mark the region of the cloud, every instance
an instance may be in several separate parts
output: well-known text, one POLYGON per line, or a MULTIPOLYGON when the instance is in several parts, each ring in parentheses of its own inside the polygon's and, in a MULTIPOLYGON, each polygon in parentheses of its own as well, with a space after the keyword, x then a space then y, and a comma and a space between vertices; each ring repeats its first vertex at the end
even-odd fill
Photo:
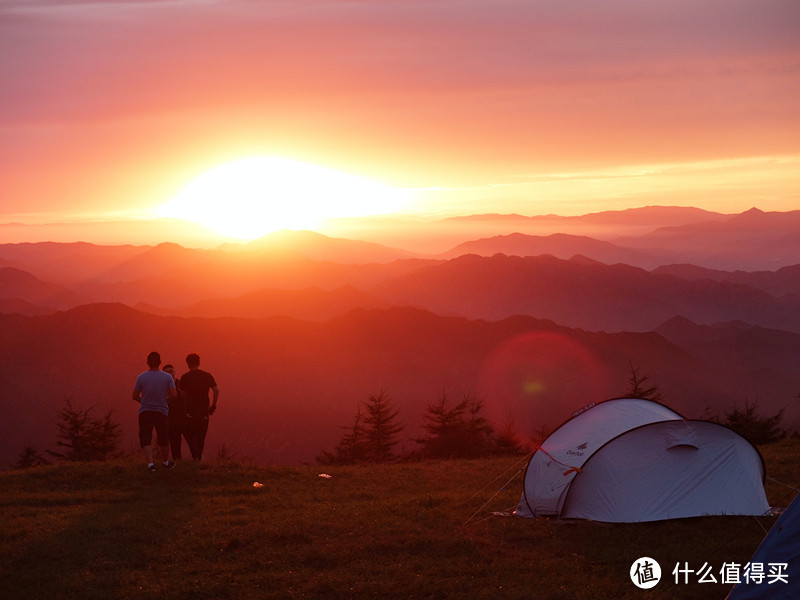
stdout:
MULTIPOLYGON (((686 162, 738 156, 796 154, 800 117, 795 98, 800 97, 800 14, 793 0, 735 0, 644 2, 629 0, 552 2, 543 0, 457 1, 171 1, 143 2, 0 2, 0 155, 18 175, 12 186, 17 196, 78 198, 93 197, 98 205, 121 182, 144 177, 124 174, 150 162, 193 161, 201 149, 212 159, 231 159, 234 152, 281 152, 298 159, 329 158, 332 167, 374 170, 413 186, 470 186, 505 181, 520 172, 580 171, 617 165, 686 162), (30 181, 44 164, 59 187, 30 181)), ((149 198, 163 192, 152 187, 135 193, 149 198)))

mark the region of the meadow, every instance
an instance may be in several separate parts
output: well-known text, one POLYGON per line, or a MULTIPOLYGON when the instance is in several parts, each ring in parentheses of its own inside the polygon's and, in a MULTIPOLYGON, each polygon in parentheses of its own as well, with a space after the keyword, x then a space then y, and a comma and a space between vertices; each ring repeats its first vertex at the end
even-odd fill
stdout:
MULTIPOLYGON (((698 571, 706 562, 718 578, 723 562, 745 564, 775 519, 771 517, 709 517, 640 524, 610 524, 503 516, 519 500, 524 457, 337 467, 268 467, 229 460, 179 464, 175 470, 148 474, 137 456, 101 463, 63 463, 0 473, 0 597, 8 600, 69 598, 94 599, 405 598, 646 599, 725 598, 730 584, 699 583, 696 574, 675 584, 672 570, 677 563, 698 571), (650 591, 634 587, 628 572, 633 562, 644 555, 658 560, 664 572, 662 581, 650 591)), ((787 506, 799 481, 800 439, 791 439, 761 448, 767 468, 766 490, 772 506, 787 506)))

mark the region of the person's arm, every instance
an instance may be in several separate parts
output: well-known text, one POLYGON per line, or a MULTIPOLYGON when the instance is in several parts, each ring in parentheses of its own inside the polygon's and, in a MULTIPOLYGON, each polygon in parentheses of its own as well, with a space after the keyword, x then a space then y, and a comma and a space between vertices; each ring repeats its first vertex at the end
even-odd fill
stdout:
POLYGON ((212 387, 212 392, 213 396, 212 403, 209 409, 209 415, 213 415, 217 407, 217 403, 219 395, 219 390, 217 386, 212 387))
POLYGON ((142 394, 141 390, 134 389, 133 393, 132 394, 132 399, 137 402, 141 404, 141 398, 142 394))

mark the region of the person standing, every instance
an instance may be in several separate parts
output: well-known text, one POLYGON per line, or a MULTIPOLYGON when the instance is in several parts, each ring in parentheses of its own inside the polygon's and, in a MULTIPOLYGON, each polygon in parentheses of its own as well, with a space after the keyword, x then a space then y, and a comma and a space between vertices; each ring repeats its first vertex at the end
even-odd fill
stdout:
POLYGON ((169 403, 169 432, 171 453, 173 461, 179 461, 182 457, 182 439, 186 439, 184 428, 185 416, 186 415, 185 404, 178 380, 175 375, 175 370, 173 364, 167 364, 163 366, 162 370, 172 376, 176 387, 176 394, 169 403))
POLYGON ((209 418, 216 412, 219 390, 213 375, 199 368, 200 358, 198 354, 192 353, 185 357, 189 371, 180 378, 180 386, 185 403, 186 416, 185 425, 185 435, 194 461, 202 460, 204 447, 209 423, 209 418), (212 401, 209 405, 209 391, 212 391, 212 401))
POLYGON ((139 416, 139 433, 140 445, 146 456, 148 471, 152 472, 156 471, 152 443, 153 429, 155 429, 163 466, 169 469, 175 468, 175 463, 169 460, 169 401, 175 396, 176 388, 173 377, 160 370, 161 358, 158 352, 150 352, 147 357, 148 370, 141 373, 136 380, 132 396, 134 401, 140 403, 139 416))

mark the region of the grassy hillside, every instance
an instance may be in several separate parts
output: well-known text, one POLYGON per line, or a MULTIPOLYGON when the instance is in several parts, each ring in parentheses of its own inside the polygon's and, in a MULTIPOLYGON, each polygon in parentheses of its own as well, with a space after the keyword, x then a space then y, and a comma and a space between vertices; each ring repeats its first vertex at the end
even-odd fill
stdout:
MULTIPOLYGON (((226 462, 182 463, 173 472, 146 473, 138 459, 128 458, 104 464, 64 464, 0 473, 0 599, 134 598, 167 600, 177 598, 536 598, 548 599, 723 598, 730 585, 693 583, 675 585, 671 572, 677 561, 699 569, 707 561, 717 572, 724 562, 746 563, 774 518, 714 517, 655 523, 615 525, 524 519, 491 514, 515 506, 521 490, 521 473, 508 482, 525 464, 518 458, 351 467, 327 467, 330 478, 319 477, 323 467, 275 468, 226 462), (637 589, 628 577, 631 564, 642 555, 657 559, 666 573, 660 584, 650 592, 637 589)), ((791 440, 763 449, 769 477, 797 486, 800 440, 791 440)), ((770 503, 786 506, 794 492, 768 479, 767 490, 770 503)))

